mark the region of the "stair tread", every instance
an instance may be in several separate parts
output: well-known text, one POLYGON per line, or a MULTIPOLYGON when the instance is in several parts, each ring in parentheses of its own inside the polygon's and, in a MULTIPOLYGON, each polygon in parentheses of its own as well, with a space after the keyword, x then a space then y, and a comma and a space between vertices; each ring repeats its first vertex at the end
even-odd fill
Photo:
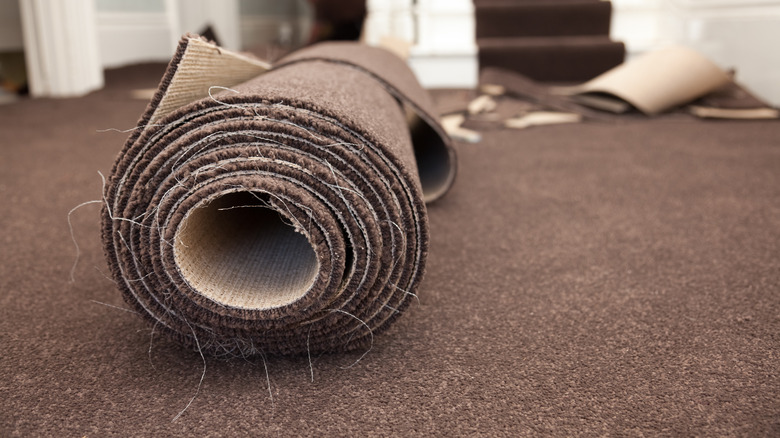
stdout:
POLYGON ((608 45, 622 45, 622 43, 611 40, 608 36, 544 36, 542 37, 489 37, 477 39, 477 46, 481 48, 524 47, 538 47, 581 46, 608 45))
POLYGON ((609 35, 611 20, 611 2, 568 2, 507 4, 501 3, 491 3, 478 6, 475 10, 476 34, 477 38, 488 37, 578 35, 609 35))
POLYGON ((543 81, 568 82, 586 81, 622 63, 625 55, 624 43, 612 41, 605 37, 600 38, 586 37, 551 37, 549 38, 514 38, 502 39, 492 38, 478 41, 479 50, 478 57, 480 68, 491 67, 499 67, 518 72, 533 79, 543 81))

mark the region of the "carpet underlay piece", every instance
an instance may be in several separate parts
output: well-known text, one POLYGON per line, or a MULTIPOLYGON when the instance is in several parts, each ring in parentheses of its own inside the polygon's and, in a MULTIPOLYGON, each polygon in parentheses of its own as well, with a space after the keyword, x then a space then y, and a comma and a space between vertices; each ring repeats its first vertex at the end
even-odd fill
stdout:
POLYGON ((183 39, 156 94, 118 158, 104 191, 103 242, 112 275, 130 306, 163 333, 185 345, 214 355, 293 354, 370 348, 375 335, 387 328, 414 299, 425 270, 428 241, 426 202, 440 198, 454 182, 455 153, 435 117, 430 100, 403 61, 383 50, 347 43, 322 44, 291 55, 273 66, 223 50, 191 34, 183 39))

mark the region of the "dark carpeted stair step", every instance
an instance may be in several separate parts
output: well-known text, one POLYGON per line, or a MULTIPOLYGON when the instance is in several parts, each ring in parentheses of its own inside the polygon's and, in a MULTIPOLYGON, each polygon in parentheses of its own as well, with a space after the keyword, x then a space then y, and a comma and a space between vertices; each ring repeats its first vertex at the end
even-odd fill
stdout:
POLYGON ((602 1, 589 1, 575 0, 535 2, 518 2, 510 3, 504 0, 477 3, 475 10, 477 38, 502 37, 589 35, 609 35, 611 12, 611 3, 602 1))
POLYGON ((486 38, 477 39, 480 68, 489 67, 497 67, 514 71, 538 81, 559 82, 582 82, 590 79, 622 63, 624 59, 625 49, 623 43, 611 41, 607 36, 569 36, 563 37, 486 38))
POLYGON ((537 4, 566 3, 570 3, 574 2, 579 3, 595 3, 605 1, 603 0, 473 0, 473 2, 476 7, 480 7, 486 4, 508 4, 512 5, 521 4, 537 4))

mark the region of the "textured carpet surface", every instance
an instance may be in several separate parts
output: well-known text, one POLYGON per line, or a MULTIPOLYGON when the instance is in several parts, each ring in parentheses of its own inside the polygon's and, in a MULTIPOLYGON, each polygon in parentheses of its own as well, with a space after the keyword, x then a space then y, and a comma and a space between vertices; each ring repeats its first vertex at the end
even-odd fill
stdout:
POLYGON ((408 314, 374 344, 373 350, 351 368, 362 352, 314 357, 274 358, 261 359, 224 361, 209 359, 198 395, 177 421, 171 422, 195 394, 204 369, 200 356, 155 335, 138 316, 111 306, 127 309, 106 272, 99 236, 99 205, 88 205, 73 213, 74 234, 83 250, 73 285, 68 280, 75 253, 65 217, 72 206, 101 196, 100 170, 107 173, 127 134, 96 130, 131 127, 147 102, 129 99, 130 88, 155 86, 163 66, 144 66, 111 73, 107 89, 79 99, 26 101, 0 108, 0 193, 6 206, 0 220, 3 259, 0 278, 0 436, 73 436, 198 434, 207 435, 248 434, 266 436, 317 434, 368 435, 578 435, 726 435, 763 436, 780 435, 780 123, 653 120, 617 124, 595 123, 485 133, 481 144, 457 146, 462 158, 458 182, 448 196, 429 207, 431 242, 427 275, 408 314))
POLYGON ((573 1, 533 2, 519 2, 509 3, 502 1, 492 3, 486 2, 477 3, 475 8, 476 32, 476 38, 543 36, 584 35, 609 35, 611 12, 611 3, 599 1, 593 2, 584 2, 580 0, 573 1))
POLYGON ((622 63, 624 59, 625 48, 623 43, 613 41, 605 36, 566 36, 560 37, 487 38, 476 40, 479 47, 478 59, 481 69, 494 67, 511 70, 539 81, 550 82, 584 82, 622 63))

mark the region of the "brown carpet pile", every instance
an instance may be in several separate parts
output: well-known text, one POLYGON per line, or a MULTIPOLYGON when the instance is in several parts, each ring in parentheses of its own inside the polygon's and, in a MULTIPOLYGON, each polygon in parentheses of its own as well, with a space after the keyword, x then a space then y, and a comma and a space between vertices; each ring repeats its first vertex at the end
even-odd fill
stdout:
POLYGON ((72 214, 73 230, 82 252, 72 285, 68 280, 75 253, 66 218, 71 207, 101 196, 99 169, 106 175, 127 133, 96 132, 106 128, 128 128, 147 103, 130 99, 130 88, 154 87, 162 73, 161 66, 139 66, 110 73, 106 89, 78 99, 25 101, 0 108, 0 192, 7 205, 0 217, 3 261, 0 268, 0 436, 211 435, 386 435, 505 436, 528 435, 702 435, 771 436, 780 434, 780 122, 707 122, 675 119, 635 120, 622 124, 592 123, 485 132, 481 144, 456 145, 462 162, 455 190, 428 207, 431 231, 427 273, 410 308, 358 363, 362 350, 341 354, 225 360, 205 358, 206 372, 196 398, 176 422, 171 422, 196 393, 204 368, 199 355, 159 335, 160 327, 148 326, 124 304, 107 272, 101 247, 98 204, 87 205, 72 214))

